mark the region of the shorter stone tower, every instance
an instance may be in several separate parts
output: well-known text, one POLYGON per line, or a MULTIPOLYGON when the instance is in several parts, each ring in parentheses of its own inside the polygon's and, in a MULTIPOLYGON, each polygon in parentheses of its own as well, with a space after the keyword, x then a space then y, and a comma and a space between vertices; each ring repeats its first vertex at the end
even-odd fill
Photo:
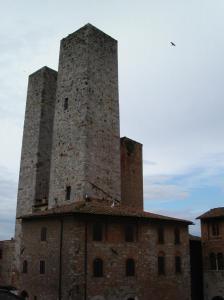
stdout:
POLYGON ((57 72, 47 67, 43 67, 43 68, 30 75, 29 78, 27 98, 24 127, 21 160, 19 182, 17 204, 17 217, 23 215, 32 213, 32 209, 37 205, 47 205, 47 202, 49 190, 50 166, 52 145, 52 137, 54 112, 57 77, 57 72))
POLYGON ((122 205, 127 206, 134 209, 143 210, 143 180, 142 157, 142 144, 139 143, 124 136, 121 140, 121 197, 122 201, 121 202, 122 205))

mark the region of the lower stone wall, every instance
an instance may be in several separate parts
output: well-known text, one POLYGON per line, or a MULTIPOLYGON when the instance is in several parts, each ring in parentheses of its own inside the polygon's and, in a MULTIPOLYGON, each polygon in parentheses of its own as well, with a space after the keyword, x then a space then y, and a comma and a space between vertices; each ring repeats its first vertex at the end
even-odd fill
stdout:
POLYGON ((0 286, 10 286, 14 285, 14 279, 13 266, 14 252, 15 242, 13 239, 11 240, 0 241, 0 286))
POLYGON ((216 271, 210 270, 204 272, 204 300, 212 300, 216 297, 222 297, 224 300, 224 270, 222 271, 216 271))

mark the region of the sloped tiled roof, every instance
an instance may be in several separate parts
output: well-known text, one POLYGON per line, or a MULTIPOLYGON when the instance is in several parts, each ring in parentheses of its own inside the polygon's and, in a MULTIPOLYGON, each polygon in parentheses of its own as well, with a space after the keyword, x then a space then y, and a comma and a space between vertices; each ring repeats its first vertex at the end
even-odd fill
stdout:
POLYGON ((29 215, 22 216, 21 219, 26 219, 46 217, 63 215, 80 214, 102 215, 126 217, 132 217, 148 219, 165 221, 180 222, 185 223, 189 225, 193 223, 191 221, 179 219, 152 213, 134 209, 131 209, 127 207, 121 206, 116 206, 112 207, 111 205, 106 205, 102 203, 97 202, 79 201, 79 202, 49 209, 45 211, 39 211, 29 215))
POLYGON ((217 207, 219 208, 215 208, 211 209, 198 217, 197 218, 197 219, 201 219, 216 218, 224 218, 224 207, 217 207))

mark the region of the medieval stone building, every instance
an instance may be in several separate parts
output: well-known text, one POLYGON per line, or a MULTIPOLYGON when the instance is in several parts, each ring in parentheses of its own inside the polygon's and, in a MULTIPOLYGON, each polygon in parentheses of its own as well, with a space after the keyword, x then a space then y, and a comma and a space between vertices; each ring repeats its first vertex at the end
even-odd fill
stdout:
POLYGON ((224 300, 224 207, 218 207, 210 210, 197 218, 201 220, 202 247, 203 257, 203 265, 204 287, 204 300, 224 300))
POLYGON ((188 226, 192 222, 155 214, 143 211, 142 145, 128 138, 120 138, 119 119, 117 48, 117 41, 91 25, 88 24, 61 41, 58 72, 45 67, 30 75, 29 79, 19 180, 16 227, 15 270, 18 281, 17 285, 24 298, 35 300, 65 300, 69 299, 84 300, 190 300, 190 274, 188 226))

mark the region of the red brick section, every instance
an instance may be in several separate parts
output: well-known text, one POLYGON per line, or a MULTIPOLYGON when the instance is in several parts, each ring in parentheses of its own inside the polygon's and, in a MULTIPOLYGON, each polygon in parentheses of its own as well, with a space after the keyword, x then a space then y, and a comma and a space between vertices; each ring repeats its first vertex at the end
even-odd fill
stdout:
POLYGON ((121 203, 126 206, 138 209, 143 209, 143 179, 142 156, 142 144, 141 144, 126 137, 122 137, 120 141, 121 161, 121 199, 122 199, 121 203))
MULTIPOLYGON (((124 216, 110 213, 98 214, 95 209, 93 214, 82 213, 72 214, 66 213, 38 214, 23 219, 23 239, 21 261, 28 260, 28 274, 21 274, 21 289, 26 290, 32 300, 35 296, 40 300, 71 299, 82 300, 87 299, 98 300, 126 300, 130 298, 141 300, 190 300, 189 254, 188 221, 183 221, 152 214, 145 212, 145 217, 133 216, 128 213, 124 216), (103 277, 93 277, 93 262, 97 257, 103 260, 103 277), (93 241, 93 225, 97 222, 101 223, 103 228, 103 237, 101 241, 93 241), (135 276, 126 276, 125 267, 126 259, 135 259, 135 276), (126 242, 124 231, 127 225, 134 227, 134 242, 126 242), (165 275, 158 275, 158 255, 165 255, 165 275), (180 256, 182 263, 182 273, 176 274, 175 270, 175 256, 180 256), (164 229, 164 244, 158 244, 158 229, 161 225, 164 229), (39 263, 42 259, 46 262, 46 274, 39 274, 39 263), (177 226, 180 231, 180 244, 175 244, 174 233, 177 226), (47 240, 40 242, 42 227, 47 228, 47 240)), ((118 212, 115 207, 114 212, 118 212)))

